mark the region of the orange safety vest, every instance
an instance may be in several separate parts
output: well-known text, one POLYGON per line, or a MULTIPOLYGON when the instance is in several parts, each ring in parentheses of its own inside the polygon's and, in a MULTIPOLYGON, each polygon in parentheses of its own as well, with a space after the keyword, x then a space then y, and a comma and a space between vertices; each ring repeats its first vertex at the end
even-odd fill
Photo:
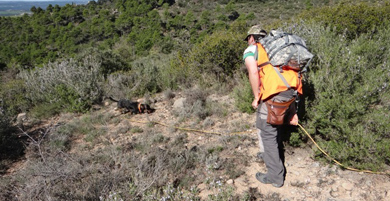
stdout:
MULTIPOLYGON (((257 43, 257 53, 258 51, 257 60, 257 65, 259 66, 268 62, 269 63, 263 66, 259 68, 260 83, 260 94, 261 100, 265 100, 275 94, 288 90, 288 87, 284 83, 275 70, 273 66, 269 62, 268 56, 263 46, 259 43, 257 43)), ((281 73, 289 85, 294 89, 300 94, 302 94, 302 78, 299 78, 297 71, 289 69, 284 69, 281 73)))

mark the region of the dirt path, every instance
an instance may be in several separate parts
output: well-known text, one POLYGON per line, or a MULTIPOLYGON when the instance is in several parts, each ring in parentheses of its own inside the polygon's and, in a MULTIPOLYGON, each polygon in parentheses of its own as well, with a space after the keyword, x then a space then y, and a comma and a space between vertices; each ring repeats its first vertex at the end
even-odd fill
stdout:
MULTIPOLYGON (((257 145, 245 148, 239 147, 240 151, 249 156, 253 156, 251 160, 244 170, 245 174, 235 179, 228 179, 224 182, 234 188, 235 193, 241 194, 251 189, 255 189, 261 194, 266 196, 261 200, 333 200, 337 201, 384 200, 390 200, 390 181, 389 176, 370 174, 344 170, 334 165, 325 165, 312 159, 313 154, 311 148, 295 148, 285 153, 286 160, 285 165, 287 169, 287 173, 285 183, 282 188, 276 188, 271 185, 265 185, 256 180, 255 176, 256 172, 266 172, 265 164, 255 157, 258 150, 257 145)), ((228 125, 237 125, 237 122, 254 122, 254 115, 236 113, 230 115, 230 118, 215 120, 216 124, 207 130, 212 130, 217 131, 221 128, 228 129, 232 127, 228 125)), ((164 102, 155 104, 157 112, 144 120, 162 121, 173 124, 178 120, 170 112, 173 106, 164 102)), ((201 197, 205 199, 208 195, 214 193, 205 188, 205 184, 198 185, 201 197)), ((254 133, 247 135, 257 142, 257 137, 255 129, 251 128, 254 133)), ((200 144, 203 139, 197 135, 193 134, 193 140, 200 144)), ((224 100, 231 100, 225 96, 224 100)))
MULTIPOLYGON (((285 184, 282 188, 276 188, 270 185, 263 184, 257 181, 254 175, 258 171, 264 172, 266 170, 264 163, 253 162, 247 167, 246 174, 236 179, 233 184, 237 187, 237 192, 241 192, 247 188, 257 188, 262 194, 269 195, 275 192, 280 195, 281 200, 367 200, 390 200, 390 181, 388 176, 367 174, 350 171, 344 171, 335 166, 324 166, 312 159, 310 150, 297 148, 292 155, 286 154, 286 160, 285 164, 287 169, 285 184)), ((247 151, 254 156, 257 148, 251 148, 247 151)))

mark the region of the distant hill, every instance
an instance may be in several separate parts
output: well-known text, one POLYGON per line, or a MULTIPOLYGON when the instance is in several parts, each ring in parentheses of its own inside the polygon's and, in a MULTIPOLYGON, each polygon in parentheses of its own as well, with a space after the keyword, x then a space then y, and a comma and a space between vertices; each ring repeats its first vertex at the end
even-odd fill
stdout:
POLYGON ((31 13, 31 9, 34 5, 37 9, 39 7, 43 9, 46 9, 48 5, 56 6, 55 5, 63 6, 67 4, 86 4, 90 1, 86 0, 60 0, 58 1, 0 1, 0 16, 15 16, 20 15, 26 13, 31 13))

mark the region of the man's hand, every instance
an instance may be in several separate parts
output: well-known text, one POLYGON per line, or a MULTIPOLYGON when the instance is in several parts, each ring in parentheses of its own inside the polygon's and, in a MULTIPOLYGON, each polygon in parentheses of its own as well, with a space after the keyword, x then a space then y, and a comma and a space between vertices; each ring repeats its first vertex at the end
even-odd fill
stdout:
POLYGON ((247 68, 248 72, 249 79, 253 94, 255 98, 254 99, 252 103, 252 107, 255 109, 257 109, 259 104, 259 99, 260 99, 259 95, 260 81, 259 75, 257 67, 257 62, 254 57, 255 56, 248 56, 245 60, 245 64, 247 68))
POLYGON ((259 98, 255 97, 252 103, 252 107, 255 109, 257 109, 259 104, 259 98))
POLYGON ((295 114, 290 121, 290 125, 296 125, 294 126, 298 125, 298 118, 297 114, 295 114))

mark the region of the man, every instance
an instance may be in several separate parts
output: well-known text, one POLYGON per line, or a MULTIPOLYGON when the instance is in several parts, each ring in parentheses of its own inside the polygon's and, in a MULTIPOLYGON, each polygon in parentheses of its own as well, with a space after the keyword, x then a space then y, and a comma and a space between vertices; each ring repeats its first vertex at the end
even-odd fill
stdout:
MULTIPOLYGON (((267 32, 266 31, 262 29, 257 25, 258 26, 253 26, 248 32, 248 36, 243 40, 248 42, 248 47, 244 52, 244 61, 249 73, 249 78, 252 90, 254 97, 254 99, 252 103, 252 107, 256 109, 257 108, 259 103, 260 87, 260 81, 257 66, 256 56, 255 53, 257 53, 257 49, 256 45, 257 41, 261 38, 266 36, 267 32)), ((260 129, 258 130, 259 150, 257 156, 260 160, 264 160, 263 159, 264 146, 261 138, 261 131, 260 129)))
MULTIPOLYGON (((282 187, 284 183, 285 169, 283 162, 283 153, 281 141, 282 126, 278 126, 267 123, 268 109, 265 103, 266 101, 271 100, 277 102, 286 102, 292 99, 296 91, 300 94, 302 94, 302 87, 300 78, 298 77, 298 73, 293 70, 283 70, 282 75, 290 86, 290 90, 286 85, 269 62, 268 57, 262 45, 257 41, 268 34, 257 25, 252 27, 251 27, 245 39, 248 43, 248 47, 244 52, 243 58, 248 71, 248 74, 250 83, 254 97, 252 104, 253 108, 257 109, 256 118, 256 126, 260 131, 261 141, 263 142, 264 150, 262 156, 267 168, 267 173, 258 172, 256 175, 256 179, 265 184, 271 184, 275 187, 282 187)), ((289 115, 290 124, 297 125, 298 121, 298 116, 294 113, 289 115)))

